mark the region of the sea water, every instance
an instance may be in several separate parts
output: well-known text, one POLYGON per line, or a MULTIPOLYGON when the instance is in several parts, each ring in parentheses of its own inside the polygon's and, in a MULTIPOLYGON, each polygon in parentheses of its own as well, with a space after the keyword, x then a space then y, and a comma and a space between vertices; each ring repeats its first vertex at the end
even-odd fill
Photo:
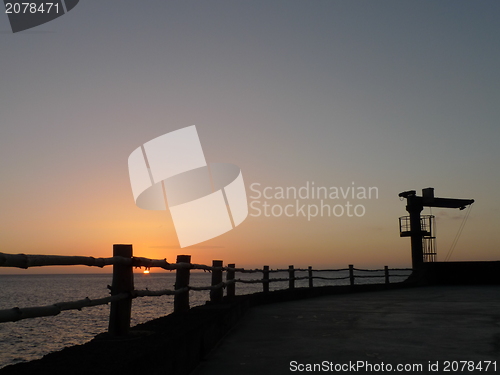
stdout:
MULTIPOLYGON (((40 358, 44 355, 74 345, 82 344, 89 341, 98 334, 107 331, 110 305, 102 305, 78 310, 63 311, 56 316, 27 319, 15 322, 0 323, 0 368, 8 365, 40 358)), ((109 293, 108 285, 112 283, 112 274, 69 274, 47 275, 0 275, 0 309, 20 308, 40 306, 83 299, 87 297, 91 299, 107 297, 109 293)), ((173 296, 162 296, 160 297, 141 297, 133 300, 131 322, 132 326, 169 314, 173 311, 173 296)), ((174 289, 175 272, 159 272, 147 274, 134 274, 135 289, 140 290, 147 289, 151 290, 174 289)), ((191 272, 190 286, 209 286, 211 281, 211 274, 207 272, 191 272)), ((241 295, 262 291, 262 284, 236 283, 236 294, 241 295)), ((190 307, 204 304, 209 298, 209 291, 190 291, 190 307)), ((314 286, 331 285, 345 285, 349 283, 348 279, 334 281, 314 280, 314 286)), ((261 273, 237 274, 237 278, 250 280, 263 278, 261 273)), ((270 283, 270 290, 284 289, 288 287, 288 281, 270 283)), ((359 278, 356 283, 382 283, 384 278, 359 278)), ((334 273, 318 273, 317 276, 330 277, 347 277, 347 272, 334 273)), ((288 272, 271 273, 270 278, 288 278, 288 272)), ((296 287, 304 287, 308 285, 308 280, 297 280, 296 287)), ((296 277, 306 276, 308 272, 296 272, 296 277)), ((405 278, 391 278, 391 282, 401 281, 405 278)))

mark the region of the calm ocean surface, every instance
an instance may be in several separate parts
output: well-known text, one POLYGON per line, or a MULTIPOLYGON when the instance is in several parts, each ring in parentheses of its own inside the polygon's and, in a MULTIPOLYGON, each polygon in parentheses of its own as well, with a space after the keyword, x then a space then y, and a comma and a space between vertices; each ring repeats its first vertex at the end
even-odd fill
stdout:
MULTIPOLYGON (((89 342, 94 336, 107 330, 109 310, 109 304, 77 310, 65 311, 56 316, 22 320, 17 322, 0 323, 0 368, 7 365, 36 359, 65 347, 89 342)), ((32 307, 82 299, 88 297, 92 299, 110 296, 106 285, 111 285, 112 274, 69 274, 67 275, 0 275, 0 309, 32 307)), ((169 314, 173 311, 173 296, 163 296, 161 297, 145 297, 133 299, 132 308, 132 326, 169 314)), ((175 273, 134 274, 135 288, 152 290, 173 289, 175 273)), ((210 286, 211 273, 192 272, 190 286, 210 286)), ((190 306, 203 305, 209 298, 209 292, 190 291, 190 306)), ((249 284, 237 283, 236 294, 248 294, 261 291, 263 287, 259 284, 249 284)), ((313 285, 345 285, 349 280, 331 281, 315 280, 313 285)), ((254 274, 237 274, 238 279, 255 279, 263 277, 259 272, 254 274)), ((275 282, 270 284, 271 290, 288 288, 288 282, 275 282)), ((383 278, 358 279, 359 283, 383 283, 383 278)), ((322 273, 317 276, 332 277, 347 276, 342 273, 322 273)), ((270 278, 285 278, 289 275, 284 273, 272 273, 270 278)), ((307 280, 296 281, 297 287, 307 286, 307 280)), ((296 272, 296 277, 306 276, 307 273, 296 272)), ((401 281, 405 278, 393 278, 391 282, 401 281)))

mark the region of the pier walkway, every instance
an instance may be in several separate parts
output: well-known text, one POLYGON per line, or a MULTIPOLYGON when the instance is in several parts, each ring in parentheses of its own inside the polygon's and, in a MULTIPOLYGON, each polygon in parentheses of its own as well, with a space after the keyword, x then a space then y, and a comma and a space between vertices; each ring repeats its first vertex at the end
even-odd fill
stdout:
POLYGON ((500 373, 500 286, 482 286, 435 286, 364 293, 336 295, 260 306, 252 308, 209 356, 198 367, 192 375, 208 375, 226 373, 242 375, 274 375, 296 373, 329 372, 336 369, 350 372, 367 373, 388 371, 388 363, 394 373, 401 369, 403 373, 428 374, 459 373, 500 373), (496 371, 492 362, 486 372, 487 361, 496 361, 496 371), (411 371, 398 365, 414 366, 411 371), (475 365, 474 372, 467 367, 475 365), (466 364, 459 361, 473 361, 466 364))

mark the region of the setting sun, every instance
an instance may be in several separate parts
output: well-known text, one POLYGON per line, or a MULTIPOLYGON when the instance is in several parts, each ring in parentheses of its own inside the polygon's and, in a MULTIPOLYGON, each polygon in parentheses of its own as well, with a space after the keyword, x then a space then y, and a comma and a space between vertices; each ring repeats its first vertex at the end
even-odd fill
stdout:
POLYGON ((146 271, 145 269, 143 273, 145 274, 149 274, 150 272, 150 270, 146 269, 146 271))

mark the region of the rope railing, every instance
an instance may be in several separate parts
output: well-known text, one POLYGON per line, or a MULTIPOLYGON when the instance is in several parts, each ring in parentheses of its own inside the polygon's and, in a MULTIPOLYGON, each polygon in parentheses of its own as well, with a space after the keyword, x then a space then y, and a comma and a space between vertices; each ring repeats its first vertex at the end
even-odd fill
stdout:
POLYGON ((334 272, 345 271, 349 271, 349 268, 343 268, 339 269, 328 269, 314 270, 314 272, 334 272))
POLYGON ((129 293, 123 293, 99 299, 89 299, 88 297, 82 300, 56 303, 51 305, 40 306, 36 307, 20 308, 16 307, 11 309, 0 310, 0 322, 12 322, 24 319, 59 315, 62 311, 71 310, 80 310, 85 307, 91 307, 108 304, 113 302, 130 298, 129 293))
POLYGON ((354 268, 355 271, 366 272, 379 272, 382 270, 378 269, 362 269, 354 268))
POLYGON ((349 279, 350 286, 355 286, 355 279, 377 278, 385 277, 385 284, 389 284, 389 277, 406 277, 410 275, 394 274, 389 275, 389 271, 412 271, 407 268, 398 268, 390 269, 386 266, 381 270, 359 269, 350 264, 348 268, 331 269, 295 268, 291 266, 287 269, 270 269, 267 265, 260 269, 236 268, 233 263, 223 267, 223 262, 219 260, 213 261, 212 266, 192 263, 190 255, 179 255, 175 263, 170 263, 165 259, 153 259, 132 256, 132 245, 114 245, 113 257, 103 258, 80 256, 40 255, 12 254, 0 253, 0 267, 11 267, 24 268, 47 266, 71 266, 80 265, 100 267, 113 265, 113 279, 112 286, 108 286, 112 296, 96 299, 86 298, 82 300, 62 302, 44 306, 0 310, 0 323, 38 317, 55 316, 66 310, 79 310, 83 308, 111 304, 109 330, 112 335, 119 336, 127 334, 130 324, 131 301, 139 297, 174 296, 174 312, 181 312, 189 310, 189 291, 209 291, 211 302, 222 302, 224 290, 228 299, 234 298, 236 284, 262 284, 262 291, 268 294, 270 283, 289 282, 289 289, 293 289, 297 281, 308 280, 308 286, 312 289, 314 280, 336 281, 349 279), (176 270, 176 280, 174 290, 167 289, 159 290, 135 290, 133 280, 133 267, 143 267, 147 269, 156 267, 171 271, 176 270), (212 281, 210 286, 189 286, 189 275, 191 270, 202 270, 212 273, 212 281), (243 279, 235 277, 236 272, 244 274, 261 273, 263 277, 259 279, 243 279), (313 275, 320 272, 325 273, 348 272, 347 276, 331 277, 313 275), (355 275, 355 271, 360 272, 384 272, 380 275, 355 275), (269 278, 271 273, 288 273, 288 277, 269 278), (308 272, 307 276, 296 276, 295 272, 308 272), (223 281, 224 271, 227 279, 223 281))
MULTIPOLYGON (((120 265, 131 266, 139 268, 143 267, 148 268, 160 268, 171 271, 183 268, 190 269, 195 269, 208 271, 219 270, 225 270, 225 267, 213 267, 201 264, 197 264, 181 262, 175 263, 169 263, 164 259, 152 259, 141 257, 133 257, 129 258, 120 256, 116 256, 105 258, 100 258, 80 256, 44 255, 8 254, 0 252, 0 267, 12 267, 26 269, 33 267, 50 266, 77 266, 81 265, 101 268, 111 265, 120 265)), ((260 272, 257 270, 234 269, 235 271, 246 272, 260 272)))
POLYGON ((349 277, 350 276, 340 277, 327 277, 313 276, 312 279, 330 280, 339 280, 348 279, 349 277))

